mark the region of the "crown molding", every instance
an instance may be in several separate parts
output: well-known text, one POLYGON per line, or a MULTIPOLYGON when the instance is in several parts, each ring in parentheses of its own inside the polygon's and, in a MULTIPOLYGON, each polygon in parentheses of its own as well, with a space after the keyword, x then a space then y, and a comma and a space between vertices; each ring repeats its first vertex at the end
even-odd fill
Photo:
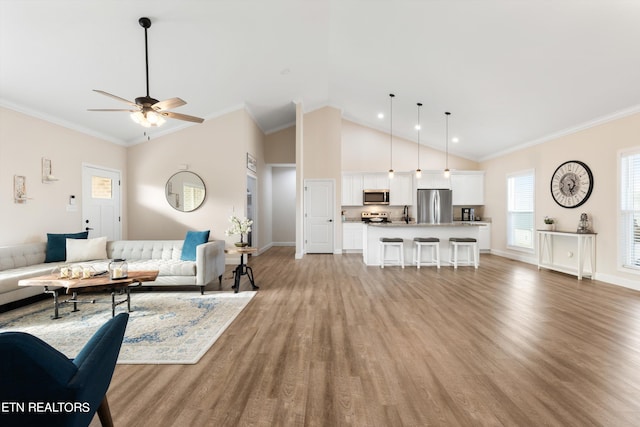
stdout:
POLYGON ((640 104, 639 104, 592 120, 548 135, 510 148, 479 159, 476 161, 482 162, 503 156, 517 151, 537 145, 572 134, 594 127, 635 114, 640 113, 640 104))

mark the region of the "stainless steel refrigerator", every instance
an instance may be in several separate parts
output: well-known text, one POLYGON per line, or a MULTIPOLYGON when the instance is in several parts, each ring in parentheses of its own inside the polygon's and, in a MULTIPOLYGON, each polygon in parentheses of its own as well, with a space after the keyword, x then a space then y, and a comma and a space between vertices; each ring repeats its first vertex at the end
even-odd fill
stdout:
POLYGON ((417 223, 437 224, 444 223, 451 223, 453 219, 452 200, 452 191, 447 189, 417 189, 417 223))

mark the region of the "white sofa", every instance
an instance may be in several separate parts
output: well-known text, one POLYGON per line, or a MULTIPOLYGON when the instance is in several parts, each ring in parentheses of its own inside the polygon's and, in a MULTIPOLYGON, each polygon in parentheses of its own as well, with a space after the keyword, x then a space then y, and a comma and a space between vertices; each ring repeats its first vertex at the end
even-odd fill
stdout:
MULTIPOLYGON (((204 287, 218 278, 220 285, 225 267, 224 241, 220 240, 207 242, 196 247, 196 261, 181 261, 183 240, 123 240, 107 242, 107 255, 108 259, 121 258, 127 260, 129 271, 144 270, 159 270, 159 275, 154 282, 144 282, 143 286, 151 287, 168 286, 198 286, 203 294, 204 287)), ((44 263, 46 252, 46 242, 0 247, 0 305, 5 304, 42 293, 43 289, 36 287, 18 287, 19 280, 51 273, 57 267, 66 263, 63 262, 44 263)), ((109 259, 83 262, 76 264, 91 264, 98 271, 107 269, 109 259)))

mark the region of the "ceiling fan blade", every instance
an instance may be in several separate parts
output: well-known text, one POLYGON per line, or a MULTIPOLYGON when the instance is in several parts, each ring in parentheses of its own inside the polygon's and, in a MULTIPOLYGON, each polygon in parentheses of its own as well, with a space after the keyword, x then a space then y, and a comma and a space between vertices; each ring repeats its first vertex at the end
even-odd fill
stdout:
POLYGON ((120 97, 101 90, 96 90, 94 89, 93 91, 104 95, 115 99, 128 104, 135 107, 138 107, 138 105, 133 102, 130 101, 120 97))
POLYGON ((203 119, 198 117, 177 113, 164 111, 160 113, 164 116, 180 120, 188 121, 197 123, 201 123, 205 120, 203 119))
POLYGON ((180 98, 175 97, 170 99, 165 100, 155 103, 152 107, 155 111, 162 110, 168 110, 182 106, 186 104, 186 102, 180 98))
POLYGON ((96 111, 119 112, 136 112, 140 110, 121 109, 87 109, 87 111, 96 111))

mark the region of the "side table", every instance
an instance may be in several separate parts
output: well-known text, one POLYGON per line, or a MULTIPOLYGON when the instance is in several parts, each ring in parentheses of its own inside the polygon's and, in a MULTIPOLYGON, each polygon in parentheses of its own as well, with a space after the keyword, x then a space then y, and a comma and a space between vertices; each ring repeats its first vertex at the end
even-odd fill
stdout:
POLYGON ((224 253, 235 254, 240 254, 240 263, 234 270, 234 284, 232 287, 237 294, 239 290, 241 276, 247 275, 253 290, 258 290, 259 288, 255 283, 252 268, 245 264, 244 256, 257 252, 257 248, 253 247, 237 247, 239 248, 226 249, 224 253))

